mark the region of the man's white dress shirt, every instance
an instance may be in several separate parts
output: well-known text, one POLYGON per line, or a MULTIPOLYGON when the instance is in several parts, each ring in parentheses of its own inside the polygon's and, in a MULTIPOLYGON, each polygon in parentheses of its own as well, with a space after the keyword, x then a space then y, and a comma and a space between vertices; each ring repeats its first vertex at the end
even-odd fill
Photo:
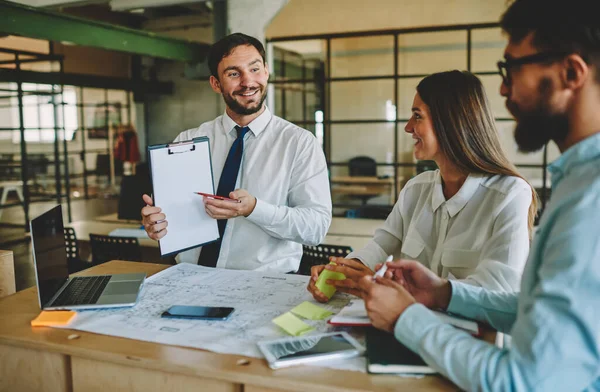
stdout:
POLYGON ((371 268, 377 263, 384 262, 388 255, 393 255, 395 259, 403 258, 416 260, 429 268, 439 276, 460 279, 468 283, 494 290, 513 291, 518 289, 522 272, 529 250, 528 211, 532 198, 531 188, 523 179, 510 176, 488 176, 471 174, 457 193, 447 201, 444 197, 440 172, 436 170, 423 173, 410 180, 402 190, 399 199, 382 228, 376 230, 374 237, 364 248, 346 257, 359 259, 371 268))
MULTIPOLYGON (((302 254, 302 244, 313 245, 320 244, 330 227, 332 207, 326 162, 323 151, 314 135, 308 131, 274 115, 266 108, 264 112, 249 124, 250 131, 245 135, 242 161, 235 189, 245 189, 258 200, 254 210, 248 217, 237 217, 228 220, 217 264, 218 268, 277 271, 282 272, 297 271, 302 254)), ((202 124, 197 128, 182 132, 174 141, 182 141, 206 135, 210 140, 214 185, 216 190, 227 155, 237 135, 235 128, 236 124, 226 113, 214 120, 202 124)), ((197 248, 178 254, 178 262, 197 263, 201 248, 197 248)), ((189 167, 191 176, 194 169, 189 167)), ((202 203, 200 196, 197 202, 202 203)))

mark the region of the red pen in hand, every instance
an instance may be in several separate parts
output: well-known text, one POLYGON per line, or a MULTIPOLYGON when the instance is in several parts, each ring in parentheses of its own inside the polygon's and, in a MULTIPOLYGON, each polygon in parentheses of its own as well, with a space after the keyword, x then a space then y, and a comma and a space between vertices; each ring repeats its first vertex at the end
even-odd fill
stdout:
POLYGON ((225 197, 217 195, 215 195, 199 192, 193 192, 199 195, 201 195, 208 198, 219 200, 228 201, 237 203, 241 203, 241 200, 238 200, 225 197))

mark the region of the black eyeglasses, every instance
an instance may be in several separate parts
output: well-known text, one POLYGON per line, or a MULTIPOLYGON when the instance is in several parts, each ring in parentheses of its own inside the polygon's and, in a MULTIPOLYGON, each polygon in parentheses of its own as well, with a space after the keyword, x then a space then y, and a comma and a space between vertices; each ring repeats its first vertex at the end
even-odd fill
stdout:
POLYGON ((549 62, 558 60, 566 56, 569 53, 559 52, 542 52, 517 58, 510 58, 505 61, 498 61, 497 66, 504 83, 506 86, 510 86, 511 82, 510 69, 514 67, 529 64, 549 62))

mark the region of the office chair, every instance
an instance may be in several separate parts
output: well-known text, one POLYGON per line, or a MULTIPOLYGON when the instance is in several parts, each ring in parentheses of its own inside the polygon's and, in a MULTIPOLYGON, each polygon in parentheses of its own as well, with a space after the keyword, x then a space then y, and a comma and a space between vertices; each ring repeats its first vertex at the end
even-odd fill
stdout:
POLYGON ((434 170, 438 169, 438 167, 434 160, 418 160, 416 164, 416 173, 417 175, 430 170, 434 170))
POLYGON ((92 256, 92 265, 97 265, 108 261, 115 260, 140 261, 142 260, 141 249, 137 238, 129 237, 119 237, 94 234, 90 234, 90 244, 92 256))
POLYGON ((310 275, 311 267, 318 265, 329 264, 329 256, 343 257, 347 256, 352 251, 352 247, 337 245, 322 244, 315 246, 303 245, 303 254, 297 275, 310 275))
MULTIPOLYGON (((351 158, 348 162, 349 175, 352 177, 357 176, 377 177, 377 167, 376 162, 373 158, 366 156, 356 156, 358 157, 351 158)), ((371 194, 352 195, 352 197, 360 199, 362 205, 366 205, 368 200, 379 195, 379 193, 375 193, 371 194)))
POLYGON ((74 229, 69 227, 65 227, 64 229, 66 252, 67 253, 68 269, 69 274, 75 273, 88 268, 92 266, 92 264, 84 260, 80 259, 79 254, 79 249, 76 234, 74 229))
POLYGON ((366 156, 358 156, 350 159, 348 163, 350 176, 370 176, 374 177, 377 176, 377 166, 376 162, 373 158, 366 156))

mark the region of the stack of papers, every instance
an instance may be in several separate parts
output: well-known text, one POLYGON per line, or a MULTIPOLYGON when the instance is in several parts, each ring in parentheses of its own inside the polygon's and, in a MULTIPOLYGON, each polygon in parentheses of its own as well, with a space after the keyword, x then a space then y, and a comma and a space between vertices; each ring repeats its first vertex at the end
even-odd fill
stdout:
POLYGON ((329 324, 337 326, 370 326, 371 322, 367 314, 365 307, 364 301, 361 299, 357 299, 349 302, 347 306, 343 308, 340 312, 329 320, 329 324))

